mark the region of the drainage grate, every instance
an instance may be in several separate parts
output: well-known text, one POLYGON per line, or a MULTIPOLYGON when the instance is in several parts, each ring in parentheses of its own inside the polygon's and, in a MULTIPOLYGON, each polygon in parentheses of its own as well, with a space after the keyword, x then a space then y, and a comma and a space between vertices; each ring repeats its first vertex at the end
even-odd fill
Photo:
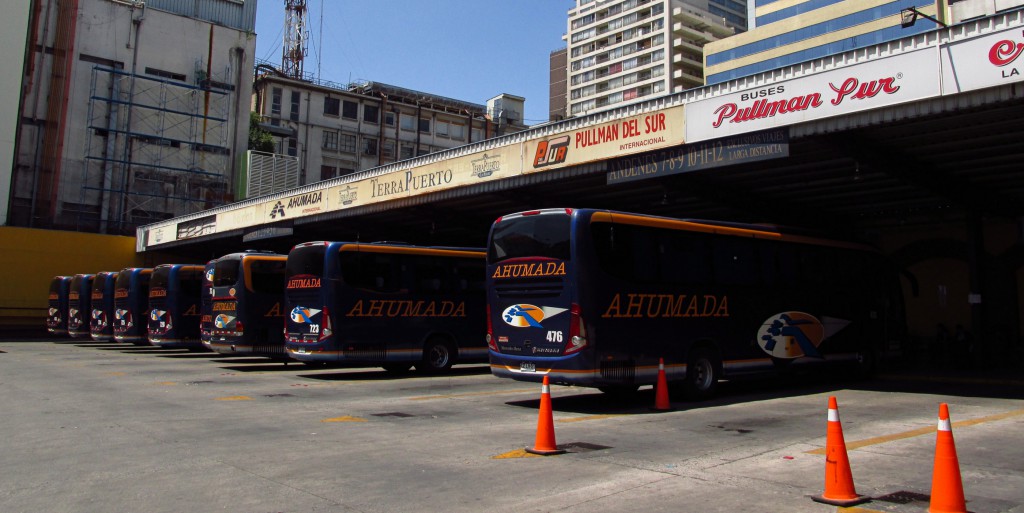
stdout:
POLYGON ((414 415, 400 412, 387 412, 389 413, 384 413, 372 414, 372 416, 383 417, 394 417, 403 418, 414 417, 414 415))
POLYGON ((874 500, 899 504, 908 504, 912 502, 921 502, 930 503, 930 495, 907 491, 899 491, 882 496, 874 498, 874 500))
POLYGON ((571 452, 587 452, 608 449, 613 447, 583 442, 574 442, 558 446, 561 449, 565 449, 571 452))

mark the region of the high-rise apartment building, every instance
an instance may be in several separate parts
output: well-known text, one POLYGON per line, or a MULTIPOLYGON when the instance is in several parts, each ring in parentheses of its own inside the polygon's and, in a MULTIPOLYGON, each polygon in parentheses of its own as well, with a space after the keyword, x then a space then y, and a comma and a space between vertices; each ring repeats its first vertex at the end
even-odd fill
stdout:
POLYGON ((734 34, 745 29, 745 5, 742 1, 718 0, 628 0, 613 1, 576 0, 576 7, 568 11, 568 28, 566 36, 568 54, 567 75, 567 115, 573 116, 610 108, 653 96, 668 94, 704 85, 703 48, 705 44, 734 34))
POLYGON ((939 25, 921 16, 912 24, 904 25, 901 11, 911 8, 943 22, 947 19, 947 0, 749 0, 751 15, 747 32, 722 40, 711 42, 705 47, 705 73, 708 84, 719 83, 765 71, 902 38, 936 29, 939 25))

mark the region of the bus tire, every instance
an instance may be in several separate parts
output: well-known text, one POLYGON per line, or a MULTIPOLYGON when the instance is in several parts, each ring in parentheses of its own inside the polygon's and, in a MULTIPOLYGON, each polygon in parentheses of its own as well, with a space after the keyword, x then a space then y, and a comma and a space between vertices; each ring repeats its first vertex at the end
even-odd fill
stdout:
POLYGON ((721 365, 717 356, 710 348, 700 347, 695 349, 690 353, 684 383, 684 391, 688 399, 698 401, 707 399, 713 396, 717 388, 721 365))
POLYGON ((425 345, 423 351, 422 359, 416 366, 418 371, 426 373, 436 373, 448 371, 451 367, 456 357, 454 346, 451 341, 445 338, 436 336, 430 338, 425 345))
POLYGON ((412 364, 408 363, 390 363, 382 365, 382 367, 387 373, 392 374, 402 374, 408 371, 412 368, 412 364))

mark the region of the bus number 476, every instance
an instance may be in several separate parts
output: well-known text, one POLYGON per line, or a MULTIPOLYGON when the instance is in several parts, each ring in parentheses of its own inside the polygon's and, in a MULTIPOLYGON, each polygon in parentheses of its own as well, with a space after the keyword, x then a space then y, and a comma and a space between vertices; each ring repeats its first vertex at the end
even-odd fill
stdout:
POLYGON ((563 342, 563 332, 559 331, 548 331, 546 338, 547 342, 559 342, 557 343, 563 342))

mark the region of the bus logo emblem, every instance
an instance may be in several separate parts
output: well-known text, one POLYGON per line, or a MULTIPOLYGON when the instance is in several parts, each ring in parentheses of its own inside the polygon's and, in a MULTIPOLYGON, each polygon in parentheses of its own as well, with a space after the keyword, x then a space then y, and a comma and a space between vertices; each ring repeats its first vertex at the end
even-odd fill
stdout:
POLYGON ((292 322, 301 324, 304 323, 312 323, 312 317, 321 312, 321 310, 297 306, 290 313, 290 318, 292 322))
POLYGON ((160 321, 167 312, 165 311, 155 309, 151 311, 150 319, 153 321, 160 321))
POLYGON ((214 269, 212 268, 208 270, 207 270, 205 274, 205 280, 209 282, 212 282, 214 278, 214 269))
POLYGON ((567 310, 563 308, 547 307, 540 307, 528 304, 515 304, 505 309, 502 313, 502 318, 505 323, 514 327, 527 327, 542 328, 541 321, 555 316, 567 310))
POLYGON ((777 314, 770 317, 762 324, 759 330, 757 340, 762 350, 773 357, 785 359, 794 359, 805 356, 816 358, 822 358, 818 348, 823 341, 844 328, 850 322, 842 319, 825 318, 823 322, 809 313, 791 311, 777 314))
POLYGON ((214 321, 214 325, 218 328, 223 329, 227 328, 230 323, 236 318, 234 317, 223 314, 220 314, 215 317, 214 321))

